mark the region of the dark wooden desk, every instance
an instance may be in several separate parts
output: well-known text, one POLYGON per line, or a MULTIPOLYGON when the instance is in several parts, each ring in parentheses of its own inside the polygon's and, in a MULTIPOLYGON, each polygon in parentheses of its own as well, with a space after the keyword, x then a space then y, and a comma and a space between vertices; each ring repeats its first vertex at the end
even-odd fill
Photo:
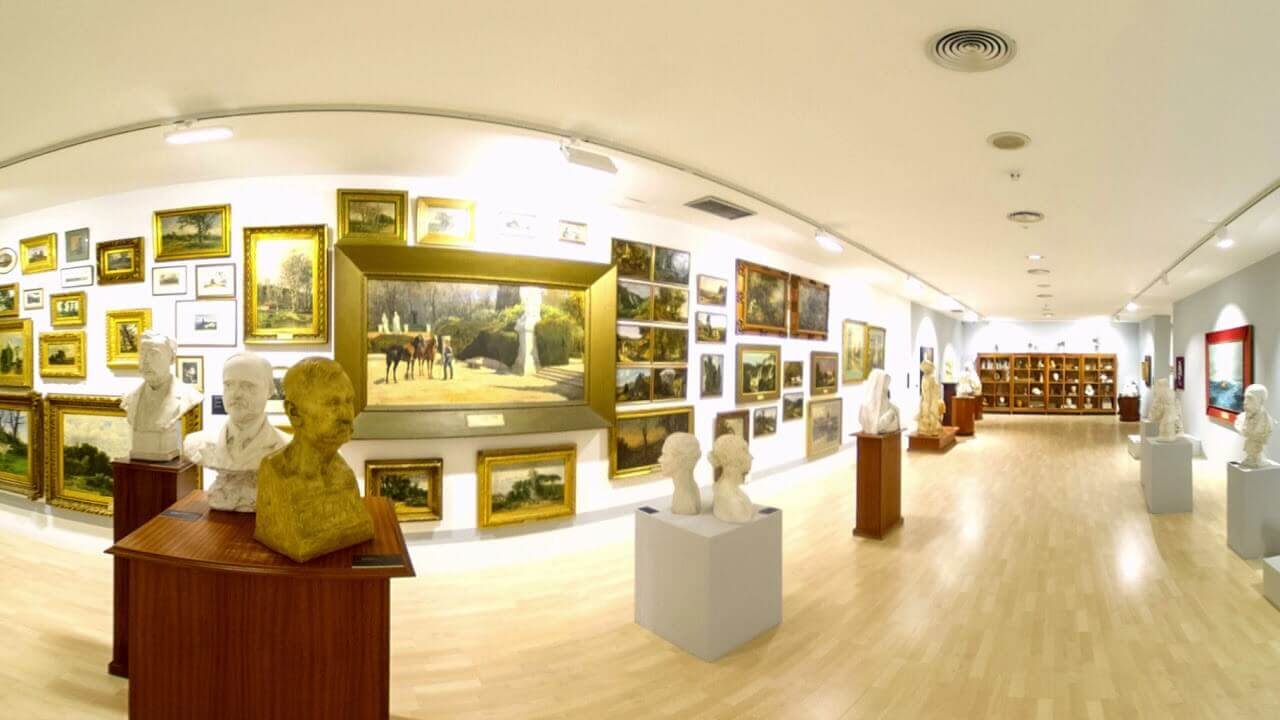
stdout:
POLYGON ((193 492, 107 551, 130 562, 129 625, 130 719, 145 720, 153 718, 328 719, 388 718, 389 711, 389 579, 415 574, 393 508, 384 497, 363 498, 374 522, 374 539, 299 565, 253 540, 255 514, 209 511, 203 491, 193 492))

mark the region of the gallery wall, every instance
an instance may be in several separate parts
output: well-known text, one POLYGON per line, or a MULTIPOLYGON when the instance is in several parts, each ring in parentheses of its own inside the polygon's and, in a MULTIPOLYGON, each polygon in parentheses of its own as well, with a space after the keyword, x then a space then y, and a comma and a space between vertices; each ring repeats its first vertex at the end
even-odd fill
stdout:
POLYGON ((1139 322, 1139 361, 1146 357, 1152 357, 1152 388, 1140 382, 1142 415, 1146 416, 1148 412, 1155 380, 1162 378, 1170 378, 1171 384, 1173 360, 1171 356, 1172 339, 1171 334, 1172 324, 1171 317, 1167 315, 1153 315, 1139 322))
POLYGON ((1105 318, 1070 321, 1031 322, 987 321, 963 324, 967 358, 982 353, 1059 352, 1059 343, 1064 343, 1060 352, 1073 353, 1112 353, 1116 354, 1118 391, 1131 381, 1140 381, 1139 323, 1127 322, 1115 323, 1105 318), (1098 344, 1095 351, 1095 338, 1098 344))
MULTIPOLYGON (((911 306, 911 332, 912 342, 905 362, 912 370, 908 374, 909 386, 905 406, 910 410, 903 418, 914 418, 919 406, 919 378, 920 348, 933 347, 935 352, 935 376, 942 382, 957 381, 967 359, 965 352, 965 333, 963 323, 951 314, 937 311, 913 302, 911 306), (944 359, 950 356, 954 358, 954 378, 946 378, 944 359)), ((904 380, 894 376, 894 388, 905 387, 904 380)))

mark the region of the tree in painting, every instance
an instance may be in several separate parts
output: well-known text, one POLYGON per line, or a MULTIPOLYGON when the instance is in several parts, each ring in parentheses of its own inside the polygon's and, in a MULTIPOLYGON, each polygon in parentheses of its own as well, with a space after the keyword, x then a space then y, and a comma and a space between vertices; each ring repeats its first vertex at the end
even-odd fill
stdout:
POLYGON ((381 476, 380 483, 380 494, 397 504, 402 504, 408 507, 417 508, 427 507, 429 498, 427 490, 416 482, 414 478, 407 474, 395 473, 386 473, 381 476))
POLYGON ((21 334, 4 338, 4 343, 0 350, 0 375, 21 375, 24 371, 24 356, 22 345, 21 334))
POLYGON ((753 270, 749 274, 745 313, 746 320, 753 324, 786 328, 786 279, 763 274, 753 270))
POLYGON ((680 411, 676 413, 652 416, 632 417, 622 417, 618 419, 615 440, 616 470, 620 472, 642 468, 656 467, 664 444, 668 436, 677 432, 689 432, 689 415, 687 411, 680 411))
POLYGON ((309 250, 314 246, 311 239, 284 239, 259 243, 255 262, 257 327, 261 330, 304 329, 311 326, 314 315, 313 283, 315 268, 309 250))
POLYGON ((28 474, 28 415, 27 411, 0 408, 0 472, 23 476, 28 474))
POLYGON ((493 472, 492 486, 493 490, 490 497, 491 512, 513 512, 551 505, 563 504, 565 497, 564 470, 560 465, 520 463, 493 472))
POLYGON ((209 211, 185 213, 161 217, 162 243, 168 251, 176 250, 180 251, 217 248, 221 246, 222 215, 220 211, 209 211))
POLYGON ((812 287, 801 283, 798 294, 798 316, 800 329, 816 332, 827 332, 829 294, 825 289, 812 287))

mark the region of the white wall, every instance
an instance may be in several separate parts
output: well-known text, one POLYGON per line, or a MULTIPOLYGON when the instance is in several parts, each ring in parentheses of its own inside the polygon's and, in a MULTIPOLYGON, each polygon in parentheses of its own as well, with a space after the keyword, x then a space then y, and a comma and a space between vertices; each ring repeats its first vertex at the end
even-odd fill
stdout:
MULTIPOLYGON (((1143 320, 1139 324, 1139 363, 1143 357, 1151 356, 1152 360, 1152 387, 1157 379, 1169 378, 1172 385, 1172 369, 1173 361, 1171 356, 1172 340, 1172 325, 1170 315, 1155 315, 1143 320)), ((1147 416, 1153 389, 1140 383, 1142 415, 1147 416)))
POLYGON ((1066 343, 1061 351, 1068 353, 1116 353, 1118 391, 1131 381, 1140 381, 1140 368, 1141 356, 1138 345, 1138 324, 1130 322, 1114 323, 1107 319, 1100 318, 1065 322, 1014 322, 996 321, 965 323, 966 357, 972 357, 980 353, 1059 352, 1059 342, 1066 343), (1095 338, 1099 342, 1096 351, 1094 342, 1095 338))

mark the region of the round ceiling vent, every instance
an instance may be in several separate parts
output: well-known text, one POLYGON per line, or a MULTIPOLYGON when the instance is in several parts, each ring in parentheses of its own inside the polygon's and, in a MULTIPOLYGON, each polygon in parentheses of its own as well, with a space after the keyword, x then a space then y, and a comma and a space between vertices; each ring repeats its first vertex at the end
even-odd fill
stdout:
POLYGON ((1007 217, 1010 221, 1023 224, 1027 224, 1038 223, 1044 219, 1044 214, 1037 211, 1023 210, 1009 213, 1007 217))
POLYGON ((1046 275, 1050 273, 1050 269, 1038 268, 1033 268, 1026 271, 1028 274, 1035 275, 1046 275))
POLYGON ((978 28, 947 30, 930 38, 926 49, 930 58, 937 64, 948 69, 963 72, 979 72, 992 70, 1007 64, 1016 54, 1016 43, 1010 38, 996 31, 978 28))
POLYGON ((1010 131, 1004 131, 993 134, 987 138, 988 143, 994 147, 1001 150, 1016 150, 1025 147, 1030 141, 1030 137, 1022 133, 1010 131))

